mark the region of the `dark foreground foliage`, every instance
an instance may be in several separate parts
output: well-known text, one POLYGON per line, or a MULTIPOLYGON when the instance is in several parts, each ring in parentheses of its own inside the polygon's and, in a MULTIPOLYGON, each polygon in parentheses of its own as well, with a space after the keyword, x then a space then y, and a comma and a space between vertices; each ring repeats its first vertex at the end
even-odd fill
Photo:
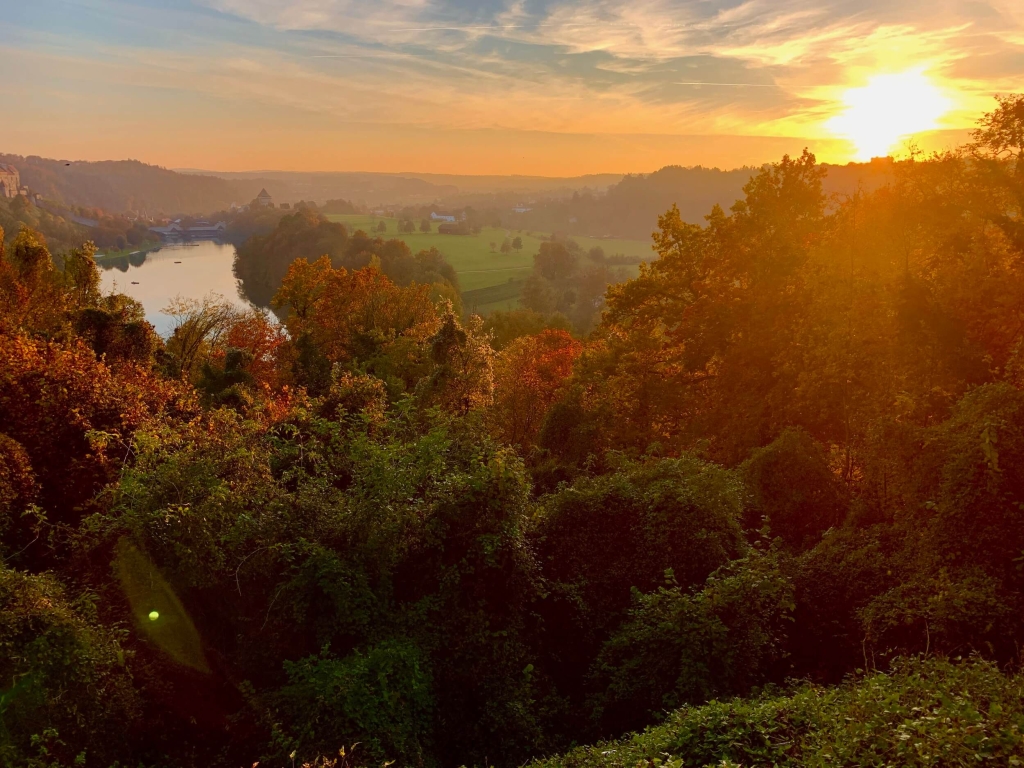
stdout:
POLYGON ((671 713, 663 723, 634 736, 578 749, 559 757, 532 763, 537 768, 632 768, 643 765, 676 768, 687 766, 776 766, 786 768, 829 766, 902 766, 908 768, 931 766, 1019 765, 1024 763, 1024 676, 1007 677, 991 664, 934 659, 926 661, 899 661, 891 674, 858 675, 834 688, 805 684, 788 693, 768 692, 746 700, 716 701, 671 713))

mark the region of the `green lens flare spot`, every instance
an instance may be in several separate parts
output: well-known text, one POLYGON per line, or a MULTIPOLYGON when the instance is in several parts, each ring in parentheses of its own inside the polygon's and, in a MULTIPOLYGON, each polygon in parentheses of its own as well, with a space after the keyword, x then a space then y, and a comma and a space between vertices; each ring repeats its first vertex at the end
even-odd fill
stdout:
POLYGON ((149 611, 148 617, 150 621, 157 621, 160 616, 159 612, 155 610, 149 611))

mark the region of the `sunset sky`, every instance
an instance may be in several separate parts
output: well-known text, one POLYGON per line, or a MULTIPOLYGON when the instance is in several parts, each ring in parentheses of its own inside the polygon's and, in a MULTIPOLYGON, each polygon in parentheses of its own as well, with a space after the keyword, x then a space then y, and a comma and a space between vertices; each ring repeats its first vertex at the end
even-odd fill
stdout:
POLYGON ((225 170, 345 170, 558 175, 651 171, 667 164, 737 166, 765 162, 808 145, 822 160, 842 162, 905 149, 905 135, 914 133, 925 150, 961 142, 978 114, 993 107, 993 94, 1024 90, 1024 2, 1017 0, 599 0, 590 3, 561 0, 361 0, 0 0, 4 7, 0 29, 0 151, 72 159, 137 159, 166 166, 225 170))

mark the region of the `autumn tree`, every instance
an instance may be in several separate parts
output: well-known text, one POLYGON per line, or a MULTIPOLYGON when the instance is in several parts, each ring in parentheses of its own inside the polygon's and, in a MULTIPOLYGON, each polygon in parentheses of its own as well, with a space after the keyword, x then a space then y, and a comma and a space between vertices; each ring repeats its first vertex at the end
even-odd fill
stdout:
POLYGON ((494 435, 504 443, 515 446, 521 451, 526 451, 533 445, 546 412, 555 401, 560 390, 571 374, 574 362, 582 350, 582 343, 572 338, 566 331, 546 330, 534 336, 524 336, 513 341, 497 355, 494 368, 494 400, 487 416, 494 435))
POLYGON ((0 422, 4 433, 23 447, 39 485, 39 505, 56 521, 77 520, 93 496, 106 483, 113 480, 130 455, 132 436, 139 426, 181 398, 174 385, 160 379, 151 371, 130 366, 114 371, 100 361, 82 341, 67 345, 31 339, 21 335, 0 334, 0 422))
POLYGON ((209 294, 200 300, 180 297, 173 298, 163 312, 172 318, 172 330, 167 346, 168 351, 174 356, 176 364, 182 378, 189 380, 198 372, 201 365, 222 345, 224 338, 230 329, 238 320, 241 313, 235 306, 217 294, 209 294))
POLYGON ((163 342, 153 327, 145 318, 145 310, 140 302, 124 294, 111 294, 99 297, 94 305, 81 308, 74 314, 73 324, 75 333, 89 345, 98 356, 102 356, 108 365, 115 366, 125 362, 147 366, 153 365, 158 352, 163 346, 163 342))
POLYGON ((569 250, 563 242, 542 242, 537 253, 534 257, 534 263, 537 273, 549 281, 558 281, 569 277, 576 269, 579 259, 577 254, 569 250))
POLYGON ((501 310, 489 313, 484 319, 484 331, 490 335, 492 347, 499 352, 520 337, 540 334, 546 330, 571 331, 571 325, 565 316, 558 314, 545 315, 529 309, 513 309, 511 310, 501 310))
POLYGON ((52 258, 42 235, 28 228, 22 228, 0 260, 0 320, 10 327, 19 327, 25 330, 53 334, 57 332, 66 319, 67 299, 62 281, 53 264, 52 258))
POLYGON ((71 301, 77 306, 81 307, 99 304, 100 298, 100 279, 99 270, 94 259, 96 248, 90 241, 82 246, 71 250, 63 255, 63 278, 69 292, 71 301))
POLYGON ((251 236, 237 249, 234 270, 247 296, 258 305, 267 307, 292 262, 299 258, 315 259, 325 255, 340 263, 347 252, 349 244, 349 232, 343 224, 331 222, 313 210, 302 210, 282 217, 268 234, 251 236))
POLYGON ((287 338, 283 327, 272 319, 266 312, 253 309, 240 314, 231 324, 223 338, 223 347, 231 349, 245 350, 252 357, 248 369, 256 384, 276 388, 286 383, 289 377, 286 364, 282 357, 287 338))
POLYGON ((987 183, 983 186, 990 193, 989 214, 1014 242, 1018 250, 1024 250, 1024 94, 1012 94, 997 98, 998 108, 981 119, 979 127, 973 134, 974 142, 970 147, 973 157, 977 160, 987 183))
POLYGON ((557 299, 554 288, 550 282, 538 274, 533 273, 524 282, 520 297, 520 303, 529 310, 541 314, 548 314, 555 311, 557 304, 557 299))
POLYGON ((451 413, 462 415, 490 404, 493 396, 493 351, 482 331, 483 320, 474 314, 463 326, 449 306, 441 318, 439 328, 427 341, 434 367, 430 375, 419 384, 418 393, 422 403, 428 406, 438 406, 451 413))
POLYGON ((294 262, 275 299, 275 306, 288 313, 285 325, 298 353, 299 382, 318 390, 328 388, 330 368, 333 364, 353 365, 357 362, 382 366, 397 380, 409 383, 403 372, 410 366, 417 367, 419 354, 418 345, 436 330, 437 315, 430 297, 430 285, 397 286, 375 266, 353 271, 332 268, 328 259, 323 258, 312 264, 303 259, 294 262))
POLYGON ((254 236, 238 248, 234 269, 248 298, 260 306, 270 306, 273 297, 293 262, 301 257, 311 262, 328 255, 332 267, 354 270, 373 264, 398 285, 406 286, 414 282, 422 284, 448 284, 457 291, 458 280, 453 268, 435 248, 415 254, 402 239, 386 239, 377 235, 384 230, 374 226, 374 235, 358 230, 350 234, 343 224, 331 222, 313 210, 304 210, 282 218, 275 229, 265 236, 254 236))
MULTIPOLYGON (((729 435, 721 455, 735 457, 770 438, 775 427, 765 406, 765 394, 774 385, 773 350, 786 344, 785 323, 795 305, 787 286, 793 285, 824 225, 824 197, 821 186, 822 172, 807 152, 801 158, 784 160, 754 176, 745 188, 746 195, 728 214, 716 207, 704 228, 683 222, 676 207, 660 218, 654 244, 660 259, 641 267, 639 278, 609 289, 605 318, 598 333, 602 341, 583 361, 577 377, 597 418, 602 418, 613 445, 640 449, 654 442, 686 445, 687 438, 729 435)), ((550 271, 567 262, 567 255, 549 248, 550 271)))

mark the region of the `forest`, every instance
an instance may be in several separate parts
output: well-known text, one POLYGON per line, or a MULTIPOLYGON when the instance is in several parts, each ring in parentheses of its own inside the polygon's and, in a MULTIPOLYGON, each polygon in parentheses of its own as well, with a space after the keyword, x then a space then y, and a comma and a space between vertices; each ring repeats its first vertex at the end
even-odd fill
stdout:
POLYGON ((581 255, 555 242, 535 255, 535 308, 466 317, 454 272, 439 253, 411 251, 300 210, 240 248, 237 276, 275 311, 240 310, 214 297, 174 302, 174 333, 160 338, 131 297, 101 293, 92 243, 52 252, 43 235, 24 224, 0 252, 0 766, 43 768, 462 766, 600 767, 1021 765, 1024 755, 1024 95, 1005 97, 979 121, 969 146, 892 162, 884 182, 843 195, 826 192, 823 168, 808 151, 752 172, 740 199, 692 224, 673 205, 659 217, 651 259, 633 280, 602 282, 596 318, 559 281, 579 267, 581 255))

